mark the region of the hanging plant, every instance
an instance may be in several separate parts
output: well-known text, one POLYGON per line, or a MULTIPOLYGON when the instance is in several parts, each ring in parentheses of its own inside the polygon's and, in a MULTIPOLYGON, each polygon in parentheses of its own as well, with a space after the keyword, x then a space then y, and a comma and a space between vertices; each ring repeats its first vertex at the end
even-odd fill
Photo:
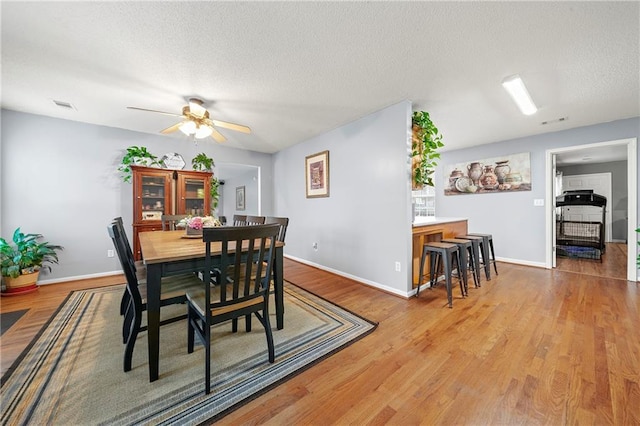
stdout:
POLYGON ((412 185, 414 189, 420 189, 425 185, 434 187, 433 176, 437 162, 441 155, 435 151, 443 147, 442 136, 431 120, 428 112, 424 111, 414 111, 412 118, 412 162, 413 180, 412 185))
POLYGON ((150 167, 153 166, 160 166, 160 163, 157 157, 148 151, 146 147, 131 146, 127 148, 127 152, 123 157, 120 165, 117 170, 123 174, 122 177, 124 182, 131 182, 132 173, 130 165, 138 165, 150 167))

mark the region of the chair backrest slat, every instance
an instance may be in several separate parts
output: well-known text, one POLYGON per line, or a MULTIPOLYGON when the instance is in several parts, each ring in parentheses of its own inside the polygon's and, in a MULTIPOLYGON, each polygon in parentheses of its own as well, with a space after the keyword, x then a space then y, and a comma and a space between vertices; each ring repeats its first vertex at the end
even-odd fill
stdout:
POLYGON ((246 226, 247 218, 247 216, 245 215, 234 215, 233 220, 233 225, 234 227, 241 226, 246 226))
POLYGON ((289 218, 285 217, 267 217, 265 221, 266 224, 269 224, 276 223, 280 225, 280 230, 277 238, 278 240, 279 241, 284 242, 285 240, 288 224, 289 222, 289 218))
POLYGON ((121 228, 115 219, 107 228, 110 236, 113 242, 126 279, 126 287, 136 306, 137 311, 141 311, 142 301, 140 291, 139 291, 135 265, 130 247, 125 242, 121 228))
POLYGON ((247 216, 246 220, 246 224, 250 226, 265 224, 265 217, 263 216, 247 216))
POLYGON ((220 286, 220 301, 211 305, 210 296, 210 286, 206 286, 206 309, 207 315, 211 315, 211 307, 233 304, 241 299, 248 299, 264 295, 269 289, 269 278, 271 274, 279 226, 274 224, 249 226, 203 228, 203 240, 206 246, 204 278, 203 282, 210 282, 210 275, 214 265, 211 253, 211 243, 221 242, 221 257, 214 270, 216 286, 220 286))

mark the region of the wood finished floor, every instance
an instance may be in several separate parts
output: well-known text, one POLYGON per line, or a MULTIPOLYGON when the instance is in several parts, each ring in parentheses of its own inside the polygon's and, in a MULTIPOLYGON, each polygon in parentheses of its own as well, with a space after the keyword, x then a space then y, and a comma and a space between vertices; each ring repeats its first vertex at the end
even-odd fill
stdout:
MULTIPOLYGON (((285 279, 380 324, 376 331, 242 407, 221 420, 218 424, 391 424, 395 425, 420 424, 472 425, 485 424, 561 424, 640 425, 640 289, 638 283, 578 273, 498 263, 499 275, 478 289, 470 288, 468 298, 461 300, 459 290, 454 290, 454 309, 446 308, 446 294, 442 286, 422 292, 419 299, 404 299, 293 261, 285 260, 285 279)), ((3 373, 72 288, 82 288, 81 282, 45 286, 35 295, 2 299, 2 312, 30 307, 30 311, 2 336, 2 367, 3 373)), ((87 288, 113 283, 112 278, 84 283, 87 288)))

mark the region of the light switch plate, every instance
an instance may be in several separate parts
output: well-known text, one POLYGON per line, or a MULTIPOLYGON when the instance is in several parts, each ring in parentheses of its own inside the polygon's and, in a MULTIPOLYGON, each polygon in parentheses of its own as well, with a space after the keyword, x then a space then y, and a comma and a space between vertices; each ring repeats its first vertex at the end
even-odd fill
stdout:
POLYGON ((534 206, 544 206, 544 199, 534 199, 534 206))

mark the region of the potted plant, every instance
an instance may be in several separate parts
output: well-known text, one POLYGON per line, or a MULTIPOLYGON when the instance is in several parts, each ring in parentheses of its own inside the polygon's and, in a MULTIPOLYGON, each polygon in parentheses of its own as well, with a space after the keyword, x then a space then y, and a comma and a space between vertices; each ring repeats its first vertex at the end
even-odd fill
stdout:
POLYGON ((215 164, 213 158, 208 157, 205 153, 198 153, 192 160, 192 164, 193 170, 200 171, 206 171, 213 172, 213 168, 215 164))
MULTIPOLYGON (((215 165, 213 158, 209 157, 204 153, 198 153, 192 160, 192 164, 193 170, 200 171, 206 171, 213 172, 213 168, 215 165)), ((212 210, 215 210, 217 207, 219 199, 219 181, 216 177, 212 177, 210 187, 210 194, 212 201, 212 210)))
POLYGON ((1 274, 4 278, 6 288, 5 293, 23 293, 36 290, 37 288, 36 284, 40 271, 43 269, 51 270, 51 266, 46 263, 58 263, 58 258, 57 251, 64 249, 60 246, 40 241, 42 234, 23 234, 18 227, 13 234, 13 244, 8 243, 4 238, 0 238, 0 256, 1 274))
POLYGON ((431 120, 428 112, 424 111, 414 111, 412 118, 412 185, 413 189, 420 189, 425 185, 430 186, 434 186, 432 175, 437 165, 436 160, 440 158, 440 154, 435 151, 443 147, 442 136, 431 120))
POLYGON ((117 170, 123 173, 122 177, 124 182, 130 182, 132 177, 130 165, 155 166, 160 166, 160 162, 156 156, 148 151, 146 147, 131 146, 127 148, 127 151, 122 159, 120 165, 117 170))

